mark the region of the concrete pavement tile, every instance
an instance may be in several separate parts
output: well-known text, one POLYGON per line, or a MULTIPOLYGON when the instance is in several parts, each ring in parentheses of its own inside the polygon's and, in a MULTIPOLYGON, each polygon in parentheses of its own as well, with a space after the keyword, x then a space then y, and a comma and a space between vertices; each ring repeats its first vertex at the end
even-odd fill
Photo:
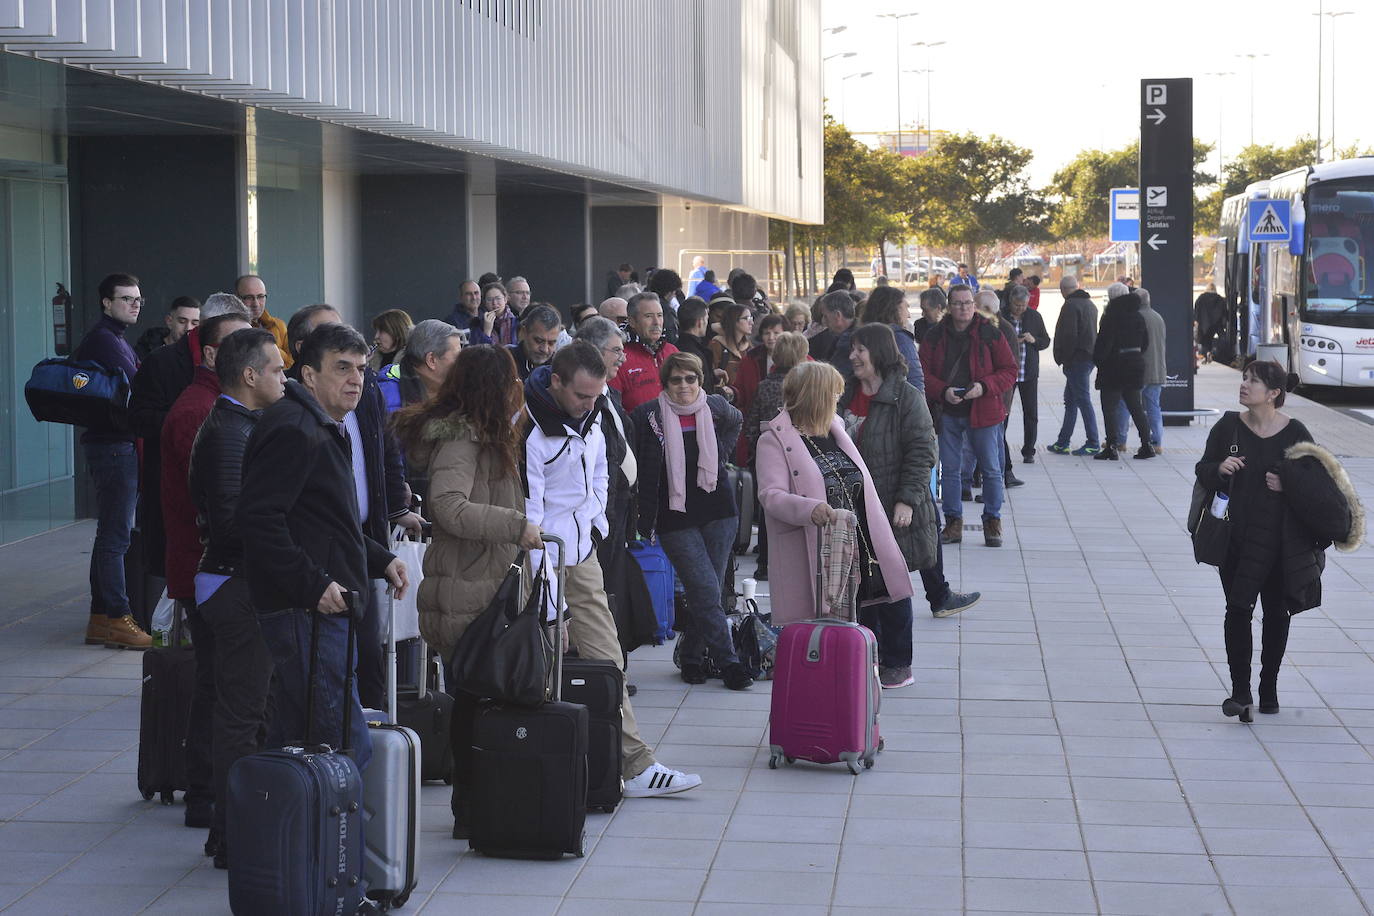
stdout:
POLYGON ((1086 855, 1080 851, 971 848, 965 852, 965 874, 970 877, 1017 878, 1087 881, 1089 877, 1086 855))
MULTIPOLYGON (((1174 777, 1174 768, 1169 760, 1162 758, 1140 758, 1074 755, 1068 758, 1068 766, 1073 778, 1086 777, 1134 778, 1147 780, 1170 779, 1174 777)), ((1103 739, 1105 744, 1111 739, 1103 739)))
MULTIPOLYGON (((566 894, 579 873, 583 872, 590 861, 568 858, 538 864, 547 867, 533 868, 530 862, 518 860, 492 859, 477 855, 464 854, 444 878, 433 887, 436 894, 460 893, 477 896, 499 896, 517 891, 536 896, 553 896, 566 894)), ((632 875, 638 875, 641 881, 646 873, 639 870, 621 869, 632 875)))
POLYGON ((1233 888, 1250 886, 1304 888, 1350 888, 1350 882, 1334 861, 1328 858, 1311 857, 1255 856, 1250 855, 1234 856, 1215 855, 1212 859, 1224 884, 1233 888))
POLYGON ((842 871, 836 878, 833 899, 854 907, 885 907, 904 908, 910 913, 917 906, 933 909, 960 910, 963 905, 963 882, 961 878, 919 875, 863 874, 842 871))
POLYGON ((962 849, 955 847, 934 847, 916 852, 903 846, 872 846, 846 845, 840 847, 838 872, 852 874, 884 874, 906 876, 917 875, 951 877, 961 877, 963 873, 962 849))
POLYGON ((1324 916, 1366 916, 1369 910, 1350 887, 1312 887, 1232 886, 1228 881, 1227 892, 1238 913, 1320 913, 1324 916))
POLYGON ((713 869, 737 872, 763 869, 784 872, 833 873, 836 869, 841 846, 837 844, 814 844, 783 842, 747 842, 725 841, 720 844, 710 865, 713 869))
POLYGON ((616 899, 641 903, 648 901, 688 902, 697 900, 708 873, 706 869, 661 868, 648 872, 638 869, 589 865, 584 866, 566 895, 571 898, 616 899))
POLYGON ((751 870, 747 871, 714 871, 708 878, 699 898, 704 902, 754 904, 797 905, 828 903, 836 879, 832 872, 794 872, 770 870, 751 870))
POLYGON ((56 914, 82 914, 86 913, 127 914, 138 913, 167 891, 166 885, 130 885, 100 886, 77 885, 59 886, 50 882, 34 890, 5 909, 6 914, 17 914, 21 916, 52 916, 56 914))
POLYGON ((1130 882, 1153 881, 1169 884, 1192 884, 1215 885, 1219 879, 1208 857, 1204 854, 1187 854, 1116 852, 1089 850, 1087 854, 1094 880, 1100 882, 1130 882))
POLYGON ((72 823, 32 823, 10 822, 0 824, 0 852, 64 852, 81 853, 94 846, 113 834, 119 828, 112 824, 85 825, 72 823))
POLYGON ((1321 836, 1313 829, 1216 828, 1204 827, 1201 831, 1210 852, 1215 855, 1260 856, 1308 856, 1325 857, 1331 854, 1321 836))
MULTIPOLYGON (((849 817, 854 819, 873 818, 889 818, 955 820, 961 820, 961 799, 951 796, 889 796, 856 794, 849 801, 847 812, 849 817)), ((744 802, 742 798, 741 809, 744 802)))
POLYGON ((1072 798, 1072 790, 1067 776, 1027 776, 970 774, 965 777, 964 790, 965 797, 1002 798, 1072 798))
POLYGON ((1056 824, 1037 822, 1018 823, 970 821, 964 826, 964 843, 965 847, 1055 850, 1080 850, 1084 848, 1081 827, 1077 824, 1056 824))
POLYGON ((1184 778, 1179 781, 1188 800, 1193 803, 1281 805, 1298 803, 1298 799, 1285 783, 1272 781, 1222 780, 1214 778, 1218 774, 1214 772, 1201 779, 1184 778))
POLYGON ((1092 885, 1089 881, 1061 881, 1041 879, 970 877, 965 880, 966 901, 970 910, 1000 910, 1008 912, 1072 914, 1097 912, 1092 885))
POLYGON ((1232 912, 1221 887, 1215 885, 1117 882, 1099 881, 1095 884, 1102 913, 1114 916, 1157 916, 1162 913, 1223 914, 1232 912))
POLYGON ((1016 756, 994 753, 965 753, 964 773, 974 775, 1018 776, 1027 778, 1050 777, 1067 777, 1068 767, 1064 755, 1022 755, 1016 756))
POLYGON ((853 777, 855 796, 863 795, 958 796, 962 794, 963 781, 959 774, 923 774, 889 773, 881 771, 881 754, 878 765, 873 769, 866 771, 859 777, 853 777))
POLYGON ((778 815, 735 815, 730 820, 724 835, 726 840, 741 842, 784 842, 830 844, 840 843, 844 833, 845 823, 844 818, 778 815))
POLYGON ((1182 801, 1184 797, 1177 781, 1170 779, 1156 779, 1082 776, 1075 774, 1072 780, 1073 791, 1076 798, 1127 801, 1144 801, 1165 802, 1182 801))
MULTIPOLYGON (((827 916, 834 911, 828 906, 819 904, 809 905, 793 904, 771 904, 758 902, 749 904, 749 911, 752 915, 756 913, 765 916, 782 916, 827 916)), ((693 916, 736 916, 740 911, 739 904, 708 902, 703 897, 703 902, 699 903, 693 911, 693 916)))
POLYGON ((957 847, 961 845, 962 831, 960 822, 951 820, 909 820, 894 818, 857 818, 848 820, 843 833, 843 843, 866 845, 897 845, 915 849, 943 846, 957 847))
POLYGON ((595 849, 587 859, 588 864, 617 867, 666 868, 709 868, 716 856, 718 841, 711 839, 628 837, 606 835, 599 840, 595 849))
POLYGON ((969 796, 964 801, 963 811, 965 820, 999 823, 1052 823, 1065 824, 1072 823, 1078 818, 1074 803, 1070 799, 1052 798, 998 798, 969 796))
POLYGON ((1307 814, 1301 806, 1293 804, 1280 805, 1255 803, 1241 804, 1195 803, 1191 806, 1196 822, 1203 827, 1281 829, 1308 829, 1310 825, 1307 814))
POLYGON ((637 812, 629 808, 629 803, 635 800, 627 800, 617 812, 603 832, 607 836, 652 837, 674 836, 690 839, 719 839, 723 834, 730 817, 725 814, 704 814, 661 812, 637 812))
POLYGON ((1127 826, 1192 827, 1194 820, 1188 806, 1181 801, 1173 802, 1080 799, 1078 805, 1080 821, 1085 824, 1101 824, 1127 826))
POLYGON ((776 792, 764 793, 746 793, 738 796, 732 813, 773 815, 784 814, 805 814, 830 817, 843 817, 850 809, 850 794, 795 793, 776 792))
POLYGON ((1090 850, 1157 853, 1203 853, 1202 839, 1195 827, 1165 827, 1104 825, 1084 824, 1083 831, 1086 847, 1090 850))
MULTIPOLYGON (((428 916, 442 916, 455 913, 480 913, 484 916, 529 916, 551 915, 559 911, 563 898, 555 896, 518 895, 474 897, 457 893, 437 893, 424 900, 415 899, 406 907, 407 911, 418 902, 421 906, 414 912, 428 916)), ((614 912, 614 910, 605 910, 601 912, 614 912)))

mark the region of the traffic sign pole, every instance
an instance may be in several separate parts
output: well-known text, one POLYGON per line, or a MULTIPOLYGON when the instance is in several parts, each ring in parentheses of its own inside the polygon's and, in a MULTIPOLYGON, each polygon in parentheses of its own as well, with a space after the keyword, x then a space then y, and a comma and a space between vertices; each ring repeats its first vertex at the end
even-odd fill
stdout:
MULTIPOLYGON (((1141 285, 1150 291, 1152 307, 1163 316, 1168 336, 1165 345, 1167 377, 1161 399, 1162 411, 1190 411, 1194 408, 1193 291, 1192 269, 1193 253, 1193 123, 1192 80, 1187 78, 1141 80, 1139 185, 1141 285)), ((1178 417, 1171 425, 1186 425, 1188 417, 1178 417)))

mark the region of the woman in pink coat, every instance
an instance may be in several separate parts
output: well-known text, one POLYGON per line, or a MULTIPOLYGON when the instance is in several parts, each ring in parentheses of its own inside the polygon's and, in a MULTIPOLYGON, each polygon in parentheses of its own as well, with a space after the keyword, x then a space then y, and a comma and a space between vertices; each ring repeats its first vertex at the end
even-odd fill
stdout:
POLYGON ((771 614, 775 626, 815 617, 816 552, 819 528, 833 520, 836 508, 849 508, 861 480, 862 504, 852 506, 861 519, 860 556, 860 604, 884 604, 910 597, 913 592, 907 567, 870 476, 859 453, 836 416, 836 403, 843 390, 843 377, 828 363, 806 361, 789 371, 783 386, 784 410, 765 426, 757 442, 758 490, 767 521, 771 568, 788 570, 788 574, 771 578, 771 614))

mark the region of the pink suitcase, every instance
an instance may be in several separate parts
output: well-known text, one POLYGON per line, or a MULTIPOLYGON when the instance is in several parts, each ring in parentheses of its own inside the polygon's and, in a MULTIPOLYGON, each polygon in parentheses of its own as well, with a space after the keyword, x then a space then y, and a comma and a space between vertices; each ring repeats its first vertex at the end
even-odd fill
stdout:
MULTIPOLYGON (((853 775, 872 766, 882 746, 878 722, 881 688, 878 677, 876 637, 870 630, 854 622, 820 618, 786 625, 778 639, 770 713, 770 768, 802 759, 818 763, 845 762, 853 775)), ((821 593, 818 575, 817 596, 821 593)))

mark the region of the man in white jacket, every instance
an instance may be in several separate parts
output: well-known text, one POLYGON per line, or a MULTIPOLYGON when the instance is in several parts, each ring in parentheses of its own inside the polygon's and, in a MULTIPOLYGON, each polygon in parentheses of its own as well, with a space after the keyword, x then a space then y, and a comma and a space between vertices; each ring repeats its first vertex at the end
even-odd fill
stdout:
MULTIPOLYGON (((606 445, 596 408, 605 388, 606 368, 602 355, 593 344, 579 340, 556 352, 550 364, 536 368, 525 383, 526 408, 531 422, 526 436, 523 470, 527 494, 526 519, 562 539, 568 549, 565 596, 569 617, 569 638, 583 659, 623 659, 615 623, 608 605, 596 549, 609 530, 606 515, 608 476, 606 445)), ((628 694, 622 695, 622 734, 624 793, 626 797, 660 796, 686 791, 702 784, 699 776, 672 770, 655 761, 651 750, 640 737, 628 694)))

